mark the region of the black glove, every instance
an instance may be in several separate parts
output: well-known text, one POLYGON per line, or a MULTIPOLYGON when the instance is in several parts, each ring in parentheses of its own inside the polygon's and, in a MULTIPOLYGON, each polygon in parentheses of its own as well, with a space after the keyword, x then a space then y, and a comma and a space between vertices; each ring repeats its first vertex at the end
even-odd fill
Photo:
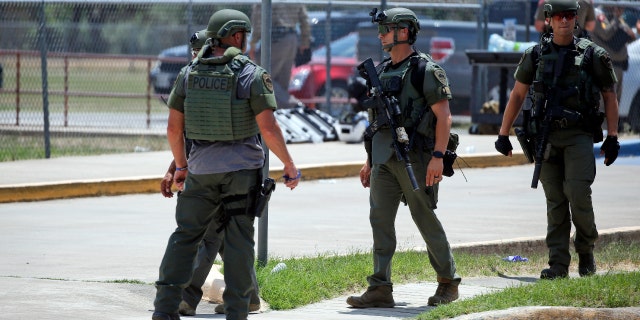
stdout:
POLYGON ((612 136, 608 135, 602 144, 600 150, 604 152, 605 158, 605 165, 608 166, 612 164, 617 159, 620 147, 617 136, 612 136))
POLYGON ((508 136, 504 135, 499 135, 498 138, 495 143, 495 149, 502 154, 506 156, 508 156, 509 152, 513 150, 513 148, 508 136))

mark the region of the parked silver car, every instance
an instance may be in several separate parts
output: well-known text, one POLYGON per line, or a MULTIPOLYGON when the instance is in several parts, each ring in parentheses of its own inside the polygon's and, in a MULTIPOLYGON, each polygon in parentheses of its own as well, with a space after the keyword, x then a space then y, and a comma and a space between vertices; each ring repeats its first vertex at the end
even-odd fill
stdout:
POLYGON ((623 87, 621 97, 619 103, 619 113, 623 126, 636 132, 640 132, 640 38, 627 45, 629 60, 629 68, 625 72, 623 78, 623 87))

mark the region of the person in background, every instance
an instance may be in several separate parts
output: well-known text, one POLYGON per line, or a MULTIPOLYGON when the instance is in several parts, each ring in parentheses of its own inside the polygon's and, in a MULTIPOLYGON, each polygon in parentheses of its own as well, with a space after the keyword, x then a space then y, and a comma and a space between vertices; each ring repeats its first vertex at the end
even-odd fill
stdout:
MULTIPOLYGON (((413 162, 411 171, 415 177, 417 190, 412 185, 405 163, 397 158, 392 146, 396 129, 386 125, 369 127, 373 132, 372 138, 364 139, 368 156, 360 172, 360 179, 363 187, 370 188, 370 212, 369 216, 373 237, 373 274, 367 277, 369 286, 363 295, 349 297, 346 303, 355 308, 383 307, 390 308, 395 306, 391 276, 392 261, 396 248, 395 218, 401 201, 408 205, 412 217, 426 244, 428 260, 437 274, 438 287, 434 295, 428 298, 427 305, 434 306, 449 303, 459 298, 458 288, 461 278, 456 272, 456 266, 445 231, 435 212, 437 206, 439 185, 443 178, 443 158, 450 138, 451 118, 449 103, 451 93, 446 73, 430 56, 417 52, 413 46, 420 28, 419 20, 413 11, 405 8, 391 8, 378 13, 376 8, 371 13, 373 22, 378 24, 378 37, 383 48, 391 56, 376 67, 384 96, 397 98, 400 115, 398 120, 411 136, 407 153, 413 162), (419 79, 413 83, 412 78, 419 79)), ((370 115, 371 123, 385 123, 383 114, 374 111, 370 115)))
MULTIPOLYGON (((198 253, 194 264, 193 275, 188 287, 183 290, 182 297, 179 307, 179 314, 187 316, 194 316, 198 305, 204 294, 202 288, 209 274, 218 253, 223 257, 223 243, 220 233, 216 232, 215 227, 208 228, 198 248, 198 253)), ((161 182, 160 189, 162 195, 167 198, 172 198, 174 194, 172 190, 174 176, 176 169, 175 160, 172 160, 161 182)), ((189 45, 191 49, 192 59, 195 59, 207 40, 206 29, 194 33, 189 40, 189 45)), ((261 304, 258 294, 258 284, 254 272, 253 277, 255 289, 252 294, 249 309, 250 313, 260 310, 261 304)), ((191 149, 191 140, 185 138, 185 154, 188 156, 191 149)), ((224 304, 219 304, 216 308, 216 312, 220 313, 224 313, 224 304)), ((189 67, 185 66, 183 70, 189 67)))
POLYGON ((552 37, 543 37, 541 43, 526 49, 514 73, 515 83, 505 110, 498 138, 495 144, 496 150, 506 156, 512 156, 513 148, 509 139, 509 131, 518 116, 529 91, 530 86, 534 86, 534 113, 530 121, 522 125, 539 133, 534 136, 537 153, 543 150, 539 179, 543 186, 547 207, 547 227, 546 244, 549 250, 548 268, 542 269, 540 279, 568 278, 571 259, 570 249, 572 222, 576 229, 573 243, 579 259, 578 270, 580 276, 589 276, 595 274, 596 266, 593 252, 595 243, 598 237, 591 195, 596 172, 593 144, 602 140, 600 96, 603 100, 608 130, 607 138, 602 144, 600 154, 605 156, 604 162, 608 167, 617 159, 619 147, 617 136, 618 124, 618 104, 615 94, 616 79, 610 59, 606 51, 589 40, 575 38, 573 32, 579 12, 576 0, 548 0, 544 6, 545 15, 550 24, 552 37), (541 135, 548 130, 548 138, 541 135))
POLYGON ((175 162, 174 184, 179 191, 176 208, 176 221, 178 226, 169 239, 156 284, 157 289, 152 320, 180 320, 179 309, 183 291, 190 283, 199 245, 207 232, 213 230, 219 231, 224 242, 224 278, 226 286, 223 295, 226 320, 247 320, 251 296, 256 289, 253 278, 255 258, 254 239, 255 202, 259 196, 266 156, 262 145, 263 141, 284 165, 284 185, 292 190, 297 186, 301 175, 288 151, 280 128, 274 116, 276 106, 272 82, 269 74, 243 54, 252 25, 246 14, 233 9, 223 9, 214 13, 209 20, 206 37, 210 39, 191 63, 178 75, 168 100, 169 112, 167 136, 175 162), (185 137, 193 142, 188 159, 185 150, 185 137))
MULTIPOLYGON (((579 0, 578 16, 576 25, 576 29, 574 29, 574 36, 581 38, 587 36, 595 29, 595 14, 592 0, 579 0)), ((543 7, 546 0, 539 0, 537 9, 535 13, 535 20, 534 24, 535 28, 539 33, 543 33, 546 28, 550 26, 549 20, 545 18, 543 7)))
MULTIPOLYGON (((289 107, 281 105, 281 101, 289 101, 279 97, 283 96, 288 96, 288 90, 292 69, 297 53, 301 53, 310 48, 311 34, 306 8, 304 4, 284 3, 272 3, 271 62, 271 67, 270 74, 272 75, 275 86, 276 95, 280 107, 289 107)), ((262 36, 261 23, 261 4, 255 4, 252 9, 251 20, 253 23, 253 30, 248 53, 250 58, 258 63, 261 63, 259 51, 256 48, 262 36)))
POLYGON ((596 26, 592 34, 592 38, 594 42, 603 48, 609 53, 618 82, 616 86, 616 91, 618 102, 622 93, 623 87, 622 87, 624 71, 629 67, 627 45, 636 39, 636 35, 632 29, 623 18, 625 7, 615 6, 610 9, 613 16, 611 20, 608 19, 605 13, 602 9, 597 9, 597 21, 596 26))

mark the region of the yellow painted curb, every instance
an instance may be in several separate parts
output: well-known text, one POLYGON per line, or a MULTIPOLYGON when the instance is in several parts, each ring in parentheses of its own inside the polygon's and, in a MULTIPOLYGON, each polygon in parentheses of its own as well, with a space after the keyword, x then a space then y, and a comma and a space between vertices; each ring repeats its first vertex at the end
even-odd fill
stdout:
POLYGON ((160 186, 159 184, 162 177, 149 177, 145 178, 137 177, 123 180, 89 180, 60 182, 45 184, 37 184, 13 185, 0 187, 0 203, 28 201, 35 201, 70 198, 98 196, 107 196, 140 193, 160 192, 160 186))
MULTIPOLYGON (((79 181, 67 181, 47 183, 0 186, 0 203, 49 200, 82 197, 107 196, 142 193, 159 193, 162 176, 133 177, 124 179, 85 180, 79 181)), ((312 180, 354 177, 358 176, 363 162, 344 162, 342 163, 332 163, 324 165, 318 165, 298 166, 302 173, 301 180, 312 180)), ((469 156, 460 156, 458 161, 454 168, 478 168, 519 165, 528 163, 526 159, 522 153, 517 153, 510 157, 505 157, 501 155, 489 154, 477 154, 469 156)), ((281 167, 270 170, 269 176, 277 180, 281 178, 283 171, 281 167)))

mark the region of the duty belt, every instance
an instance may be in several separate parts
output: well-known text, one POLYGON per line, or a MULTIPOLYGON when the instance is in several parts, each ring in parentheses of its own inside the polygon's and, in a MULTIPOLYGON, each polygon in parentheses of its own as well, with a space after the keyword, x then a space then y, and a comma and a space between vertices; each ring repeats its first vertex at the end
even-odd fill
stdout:
POLYGON ((581 125, 583 118, 582 114, 580 112, 564 108, 562 108, 562 116, 558 117, 553 117, 551 122, 552 128, 556 129, 560 129, 569 128, 581 125))

